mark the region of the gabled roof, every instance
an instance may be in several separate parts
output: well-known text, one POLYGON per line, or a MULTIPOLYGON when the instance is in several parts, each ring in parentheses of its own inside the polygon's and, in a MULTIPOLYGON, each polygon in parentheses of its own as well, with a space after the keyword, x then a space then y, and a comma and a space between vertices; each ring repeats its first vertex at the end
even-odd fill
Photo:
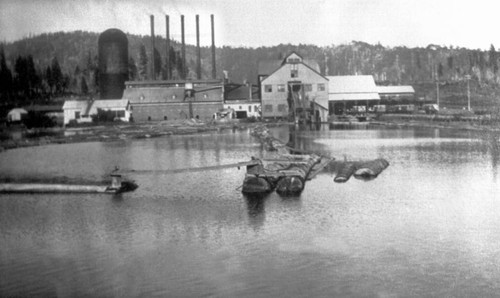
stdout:
POLYGON ((294 55, 298 57, 298 59, 299 57, 302 62, 303 58, 303 57, 295 51, 293 51, 289 53, 283 60, 283 64, 286 63, 287 59, 294 55))
POLYGON ((246 85, 241 85, 237 87, 232 89, 226 93, 226 100, 230 101, 232 100, 236 100, 249 99, 249 96, 250 88, 252 88, 252 99, 258 99, 259 95, 258 88, 254 86, 251 87, 246 85))
POLYGON ((300 55, 294 51, 290 52, 284 59, 280 60, 263 60, 259 61, 258 68, 258 75, 261 76, 267 76, 267 77, 271 75, 277 71, 282 67, 287 64, 292 64, 287 62, 288 58, 293 55, 300 57, 300 62, 294 62, 297 64, 301 64, 305 66, 315 72, 322 77, 328 80, 328 78, 324 76, 320 73, 320 67, 317 61, 313 59, 305 59, 300 55))
POLYGON ((319 63, 314 59, 310 59, 306 58, 307 59, 303 59, 303 64, 304 64, 315 70, 316 72, 320 73, 321 70, 320 69, 319 63))
POLYGON ((374 81, 373 76, 367 75, 362 75, 358 76, 328 76, 329 82, 329 100, 380 100, 380 98, 377 87, 374 81))
POLYGON ((283 62, 283 60, 260 60, 258 64, 258 75, 269 75, 279 68, 280 68, 283 62))
POLYGON ((415 93, 415 91, 413 87, 408 85, 406 86, 377 86, 378 92, 381 94, 400 94, 404 93, 408 94, 409 93, 415 93))
MULTIPOLYGON (((263 60, 259 61, 258 66, 258 75, 260 76, 265 75, 263 76, 269 75, 276 71, 278 69, 283 65, 286 64, 286 59, 291 55, 288 55, 285 59, 281 60, 263 60)), ((320 71, 320 67, 317 61, 313 59, 311 59, 305 58, 307 59, 302 59, 301 63, 308 66, 312 69, 319 73, 320 71)), ((301 55, 296 54, 299 56, 301 55)))

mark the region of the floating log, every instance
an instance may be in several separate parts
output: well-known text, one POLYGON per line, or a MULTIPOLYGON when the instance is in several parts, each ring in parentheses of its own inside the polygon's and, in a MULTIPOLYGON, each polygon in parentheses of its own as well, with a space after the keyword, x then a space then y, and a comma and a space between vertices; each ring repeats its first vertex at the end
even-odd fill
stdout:
POLYGON ((250 175, 246 174, 243 183, 242 192, 245 193, 249 194, 266 193, 271 192, 274 188, 272 184, 266 178, 257 176, 258 175, 250 175))
POLYGON ((359 165, 354 173, 355 178, 356 177, 365 178, 373 178, 379 175, 384 169, 388 167, 389 164, 387 160, 383 159, 377 159, 363 163, 359 165))
POLYGON ((0 193, 102 193, 115 194, 123 192, 133 191, 137 188, 136 184, 130 181, 121 181, 121 175, 112 175, 112 184, 108 186, 104 185, 88 185, 66 184, 57 184, 35 183, 0 183, 0 193))
POLYGON ((354 173, 356 171, 356 167, 355 163, 351 162, 347 162, 343 164, 342 164, 337 174, 334 179, 334 181, 338 183, 342 183, 347 182, 354 173))
POLYGON ((318 155, 282 155, 279 159, 267 160, 258 160, 258 163, 247 166, 247 172, 243 184, 242 193, 264 193, 272 191, 275 187, 278 193, 282 195, 295 195, 300 193, 304 189, 306 181, 314 166, 322 160, 318 155))
POLYGON ((277 184, 276 191, 278 194, 283 195, 296 195, 300 194, 303 190, 305 186, 305 180, 299 175, 294 175, 292 176, 286 176, 280 179, 277 184))

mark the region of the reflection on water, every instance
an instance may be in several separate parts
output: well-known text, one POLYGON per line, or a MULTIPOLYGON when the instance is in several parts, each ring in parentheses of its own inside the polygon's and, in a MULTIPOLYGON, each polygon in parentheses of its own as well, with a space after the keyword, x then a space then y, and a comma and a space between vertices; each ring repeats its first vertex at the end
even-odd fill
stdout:
POLYGON ((77 296, 262 297, 288 296, 293 297, 436 297, 449 296, 492 297, 500 290, 500 273, 497 260, 500 253, 500 203, 496 197, 500 184, 497 177, 499 150, 494 135, 489 139, 471 132, 429 129, 362 127, 341 129, 327 126, 273 128, 274 136, 298 149, 316 152, 341 159, 358 160, 384 157, 391 165, 373 181, 352 180, 342 184, 333 183, 333 166, 308 182, 300 197, 284 198, 274 193, 264 196, 243 196, 239 187, 243 181, 244 169, 228 168, 218 170, 174 172, 170 170, 229 164, 269 155, 247 130, 191 136, 175 136, 145 140, 59 145, 11 150, 0 153, 1 177, 65 176, 69 179, 100 180, 116 166, 141 171, 127 175, 140 186, 136 191, 115 196, 99 195, 1 195, 0 203, 0 296, 46 296, 69 297, 77 296))

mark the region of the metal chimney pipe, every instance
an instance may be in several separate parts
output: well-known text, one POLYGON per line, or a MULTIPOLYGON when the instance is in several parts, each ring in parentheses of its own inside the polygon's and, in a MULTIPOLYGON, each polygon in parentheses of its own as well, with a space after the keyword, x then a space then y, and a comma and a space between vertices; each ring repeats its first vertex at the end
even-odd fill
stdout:
POLYGON ((215 15, 211 14, 211 29, 212 47, 211 46, 212 54, 212 78, 215 79, 216 77, 216 67, 215 52, 215 48, 214 25, 214 16, 215 15))
POLYGON ((182 50, 182 63, 181 78, 185 80, 186 78, 186 60, 185 45, 185 41, 184 22, 184 15, 181 15, 181 32, 182 50))
POLYGON ((169 27, 169 16, 167 15, 165 16, 166 22, 166 61, 165 65, 166 69, 166 75, 165 73, 166 79, 167 80, 169 80, 171 78, 170 61, 169 56, 170 58, 170 46, 169 27))
POLYGON ((151 31, 151 79, 154 80, 155 80, 156 71, 155 70, 155 59, 154 55, 155 49, 155 43, 154 24, 154 15, 150 15, 151 31))
POLYGON ((200 79, 201 79, 201 58, 200 43, 199 24, 199 15, 196 15, 196 31, 197 49, 197 78, 200 79))

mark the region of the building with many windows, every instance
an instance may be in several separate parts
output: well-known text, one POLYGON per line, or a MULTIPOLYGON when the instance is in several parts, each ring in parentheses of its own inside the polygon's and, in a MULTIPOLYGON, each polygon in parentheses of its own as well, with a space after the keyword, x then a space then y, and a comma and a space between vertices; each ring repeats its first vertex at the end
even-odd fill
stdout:
POLYGON ((328 115, 328 80, 325 76, 321 75, 317 62, 310 60, 306 60, 296 53, 293 52, 284 59, 279 61, 274 60, 268 61, 260 61, 259 66, 258 77, 259 81, 262 107, 262 118, 271 118, 295 119, 295 121, 308 122, 318 122, 327 121, 328 115))
POLYGON ((169 80, 167 81, 129 81, 124 83, 126 87, 124 93, 123 98, 130 101, 134 121, 151 121, 172 120, 196 118, 202 120, 211 120, 217 112, 223 108, 223 103, 224 87, 222 80, 169 80))

